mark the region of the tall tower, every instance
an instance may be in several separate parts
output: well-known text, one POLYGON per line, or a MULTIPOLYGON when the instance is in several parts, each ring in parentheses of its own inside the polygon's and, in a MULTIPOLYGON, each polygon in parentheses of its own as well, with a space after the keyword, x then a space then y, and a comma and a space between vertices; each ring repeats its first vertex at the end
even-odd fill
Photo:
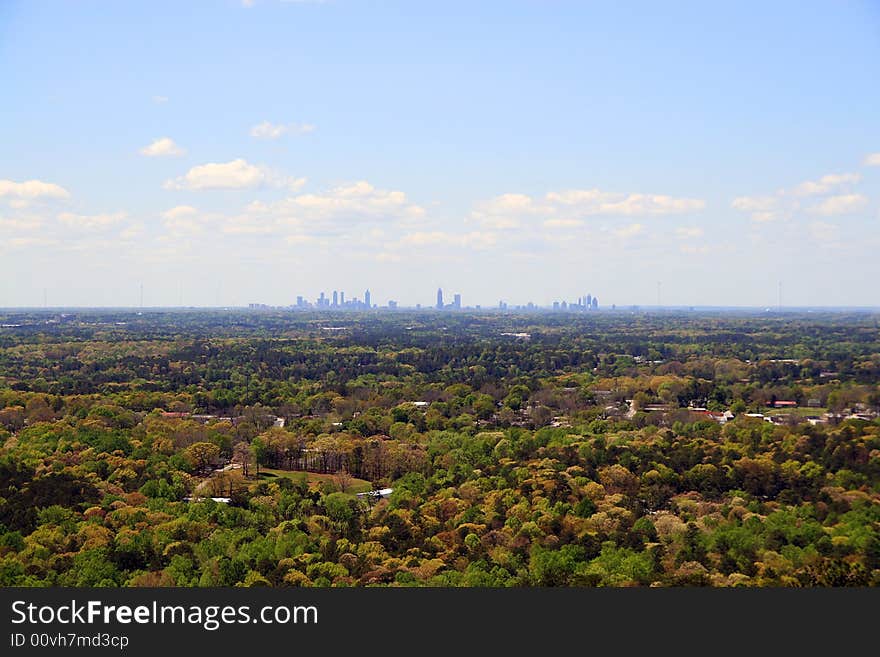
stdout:
POLYGON ((455 294, 454 296, 453 307, 456 309, 461 309, 461 294, 455 294))
POLYGON ((444 306, 443 301, 443 297, 442 288, 438 288, 437 293, 437 298, 436 307, 438 310, 442 310, 444 306))
POLYGON ((368 309, 372 308, 371 303, 371 295, 369 289, 367 289, 364 294, 364 303, 367 309, 368 309))
POLYGON ((338 293, 335 289, 333 292, 333 296, 332 304, 333 308, 338 306, 338 293))
POLYGON ((344 291, 340 291, 340 297, 339 302, 340 300, 340 305, 344 306, 345 304, 345 295, 344 291))

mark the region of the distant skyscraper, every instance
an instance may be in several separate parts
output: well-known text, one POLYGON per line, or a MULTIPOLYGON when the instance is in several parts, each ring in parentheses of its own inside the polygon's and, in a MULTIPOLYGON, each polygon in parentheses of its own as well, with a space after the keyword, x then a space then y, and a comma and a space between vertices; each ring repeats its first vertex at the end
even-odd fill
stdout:
POLYGON ((367 289, 364 294, 364 303, 367 309, 371 309, 371 295, 369 290, 367 289))
POLYGON ((337 308, 339 299, 338 298, 338 293, 335 289, 333 292, 332 301, 332 306, 337 308))
POLYGON ((592 296, 589 294, 587 294, 586 297, 586 307, 589 309, 591 307, 592 303, 592 296))
POLYGON ((592 300, 592 306, 591 306, 593 310, 597 310, 598 308, 598 301, 597 297, 593 297, 592 300))
POLYGON ((436 308, 441 311, 444 307, 443 300, 443 293, 441 288, 438 288, 437 293, 437 297, 436 308))
POLYGON ((343 306, 345 305, 345 295, 344 291, 340 291, 340 305, 343 306))
POLYGON ((453 307, 456 309, 461 309, 461 294, 454 294, 453 307))

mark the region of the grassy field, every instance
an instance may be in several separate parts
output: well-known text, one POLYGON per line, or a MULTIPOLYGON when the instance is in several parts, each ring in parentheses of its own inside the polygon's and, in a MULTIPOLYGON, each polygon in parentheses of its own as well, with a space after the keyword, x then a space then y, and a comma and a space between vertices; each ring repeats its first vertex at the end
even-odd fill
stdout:
MULTIPOLYGON (((309 472, 280 470, 276 469, 261 468, 259 478, 264 481, 270 481, 274 478, 283 477, 295 479, 305 475, 307 479, 310 489, 317 489, 322 482, 327 482, 336 485, 336 475, 330 474, 322 474, 309 472)), ((349 480, 349 489, 347 492, 354 493, 365 492, 373 489, 369 481, 351 477, 349 480)))
MULTIPOLYGON (((234 470, 224 473, 226 481, 231 481, 233 485, 246 485, 250 488, 261 482, 269 482, 280 477, 295 479, 305 476, 311 490, 317 490, 321 483, 326 482, 338 487, 337 476, 333 474, 323 474, 300 471, 293 471, 265 468, 261 468, 259 475, 255 475, 253 469, 249 478, 245 480, 240 470, 234 470)), ((350 477, 348 483, 348 488, 346 492, 354 494, 371 490, 372 486, 368 481, 356 478, 350 477)), ((201 481, 194 489, 193 494, 199 496, 214 496, 212 482, 213 476, 201 481)))
POLYGON ((768 408, 762 411, 766 415, 795 415, 799 417, 814 416, 820 416, 827 412, 827 408, 809 407, 796 407, 794 408, 768 408))

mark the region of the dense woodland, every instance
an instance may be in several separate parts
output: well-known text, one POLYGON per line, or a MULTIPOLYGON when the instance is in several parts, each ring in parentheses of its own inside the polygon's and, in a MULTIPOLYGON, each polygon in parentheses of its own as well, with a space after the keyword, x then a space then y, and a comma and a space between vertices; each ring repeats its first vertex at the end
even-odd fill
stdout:
POLYGON ((185 311, 0 311, 0 586, 863 586, 880 584, 880 316, 872 314, 599 311, 588 313, 185 311), (388 497, 356 494, 391 487, 388 497))

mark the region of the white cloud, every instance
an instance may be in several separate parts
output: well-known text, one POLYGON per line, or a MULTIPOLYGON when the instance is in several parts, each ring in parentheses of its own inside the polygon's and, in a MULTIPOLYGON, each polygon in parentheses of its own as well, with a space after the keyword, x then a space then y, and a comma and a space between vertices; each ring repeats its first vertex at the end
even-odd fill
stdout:
POLYGON ((160 214, 165 220, 175 220, 187 217, 191 217, 198 214, 198 210, 192 206, 184 205, 176 206, 160 214))
POLYGON ((66 225, 76 229, 91 230, 97 230, 109 228, 125 220, 127 215, 123 212, 89 215, 77 214, 65 212, 58 215, 59 221, 66 225))
POLYGON ((314 238, 308 235, 300 234, 296 234, 292 235, 285 236, 285 242, 290 245, 296 245, 313 242, 314 238))
POLYGON ((836 244, 839 240, 839 228, 837 225, 820 221, 814 221, 809 224, 809 231, 812 238, 817 241, 827 245, 831 245, 836 244))
POLYGON ((831 192, 843 186, 858 183, 861 179, 861 175, 857 173, 844 173, 842 174, 828 174, 816 181, 806 181, 793 188, 792 193, 796 196, 808 196, 826 194, 831 192))
POLYGON ((776 212, 771 212, 756 212, 752 214, 751 218, 754 222, 759 223, 764 223, 771 222, 777 220, 780 216, 780 214, 776 212))
POLYGON ((137 223, 129 226, 122 231, 119 236, 121 240, 133 240, 143 235, 145 231, 145 226, 141 223, 137 223))
POLYGON ((636 193, 630 194, 621 194, 595 189, 591 190, 570 190, 558 193, 552 192, 545 196, 549 202, 572 208, 580 215, 623 215, 627 216, 688 213, 705 209, 705 201, 698 199, 676 198, 665 195, 657 195, 636 193))
POLYGON ((266 182, 266 176, 263 170, 255 166, 248 164, 244 159, 237 159, 226 163, 209 163, 193 167, 183 176, 171 181, 166 181, 165 185, 166 189, 186 189, 195 190, 218 189, 242 189, 260 187, 266 182))
POLYGON ((697 246, 690 244, 682 244, 679 248, 682 253, 690 255, 704 255, 710 252, 709 247, 705 245, 697 246))
POLYGON ((69 198, 70 194, 67 190, 58 185, 37 180, 30 180, 18 183, 11 180, 0 180, 0 198, 8 198, 14 200, 22 200, 27 201, 45 198, 54 199, 62 199, 69 198))
POLYGON ((853 213, 862 210, 867 206, 868 200, 866 197, 860 194, 847 194, 828 197, 816 206, 809 208, 809 212, 827 216, 853 213))
POLYGON ((864 196, 854 193, 838 193, 861 181, 861 175, 857 173, 826 174, 817 180, 803 182, 789 189, 779 189, 775 195, 757 196, 743 196, 734 199, 731 204, 733 208, 750 214, 752 221, 759 223, 774 221, 780 219, 789 219, 802 210, 815 214, 830 215, 858 211, 866 205, 867 200, 864 196), (826 197, 804 208, 805 197, 826 197))
POLYGON ((0 247, 22 248, 40 246, 50 246, 56 244, 56 240, 50 238, 32 237, 16 237, 14 238, 6 239, 0 242, 0 247))
POLYGON ((184 176, 164 182, 165 189, 190 190, 236 189, 252 189, 265 186, 284 187, 293 190, 300 189, 306 182, 306 178, 294 178, 278 175, 267 169, 250 164, 243 159, 239 158, 225 163, 209 163, 192 167, 184 176))
POLYGON ((488 229, 499 230, 509 230, 517 228, 522 224, 519 220, 507 217, 496 217, 489 216, 479 219, 482 226, 488 229))
POLYGON ((267 206, 263 204, 251 207, 252 211, 269 212, 292 223, 339 222, 366 220, 417 220, 425 215, 425 209, 409 202, 404 192, 378 189, 364 180, 340 186, 321 194, 301 194, 267 206))
POLYGON ((382 252, 376 255, 375 258, 378 262, 388 262, 392 263, 399 262, 403 259, 401 255, 396 253, 382 252))
POLYGON ((548 193, 539 198, 517 193, 504 194, 476 204, 470 217, 487 227, 502 229, 514 227, 530 217, 542 217, 544 226, 551 227, 581 225, 576 221, 589 216, 636 216, 682 214, 704 210, 707 203, 700 199, 673 197, 666 195, 635 193, 627 194, 603 191, 598 189, 582 190, 575 189, 548 193))
POLYGON ((140 153, 145 156, 152 157, 159 157, 168 156, 175 157, 184 155, 186 151, 178 145, 170 137, 162 137, 155 140, 150 144, 141 149, 140 153))
POLYGON ((241 215, 227 218, 221 228, 221 232, 228 234, 271 234, 277 231, 277 227, 274 222, 261 220, 260 218, 251 217, 244 215, 241 215))
POLYGON ((508 193, 497 196, 490 200, 481 202, 477 206, 477 210, 489 214, 503 214, 507 213, 518 214, 533 214, 541 212, 542 208, 536 204, 532 198, 528 195, 515 193, 508 193))
POLYGON ((363 180, 331 189, 322 193, 293 195, 275 202, 251 201, 239 212, 225 214, 217 213, 205 213, 190 205, 178 205, 160 213, 167 231, 179 236, 202 232, 210 226, 215 233, 231 235, 274 235, 293 244, 328 235, 351 237, 355 231, 365 230, 367 234, 357 233, 359 240, 372 239, 375 243, 376 233, 371 230, 382 224, 414 226, 414 222, 424 216, 425 209, 409 201, 402 191, 378 189, 363 180))
POLYGON ((616 236, 625 239, 637 236, 643 232, 643 225, 636 223, 615 230, 613 231, 616 236))
POLYGON ((174 219, 163 222, 165 227, 174 237, 186 236, 200 233, 204 231, 205 226, 201 221, 194 219, 174 219))
POLYGON ((172 221, 179 219, 183 219, 187 217, 193 217, 200 212, 190 205, 176 205, 162 213, 162 218, 172 221))
POLYGON ((241 0, 241 6, 244 8, 252 8, 255 4, 255 0, 241 0))
POLYGON ((204 228, 205 217, 200 215, 199 211, 194 207, 187 205, 179 205, 162 212, 160 216, 163 218, 163 224, 173 235, 178 236, 189 235, 202 232, 204 228))
POLYGON ((866 166, 880 166, 880 152, 877 152, 866 155, 863 164, 866 166))
POLYGON ((561 218, 559 219, 551 219, 543 221, 542 226, 549 228, 569 228, 582 226, 584 222, 578 219, 561 218))
POLYGON ((166 96, 160 95, 155 95, 152 97, 152 101, 156 104, 163 104, 167 103, 170 99, 166 96))
POLYGON ((0 217, 0 229, 18 232, 29 232, 41 228, 43 224, 43 220, 39 217, 35 216, 27 216, 29 217, 9 218, 0 217))
POLYGON ((732 207, 746 212, 756 212, 761 211, 765 212, 772 211, 778 208, 779 204, 779 198, 770 196, 756 197, 745 196, 734 199, 732 203, 732 207))
POLYGON ((250 132, 250 136, 257 138, 276 139, 282 136, 286 131, 286 126, 280 125, 274 125, 267 121, 265 121, 251 128, 250 132))
POLYGON ((87 254, 87 257, 95 258, 100 251, 107 251, 113 248, 118 248, 118 242, 114 240, 98 239, 77 239, 63 242, 60 246, 60 250, 70 253, 79 254, 87 254))
POLYGON ((780 197, 768 196, 760 196, 756 197, 743 196, 734 199, 731 204, 733 208, 741 211, 750 213, 753 221, 761 223, 777 220, 781 215, 781 201, 780 197))
POLYGON ((262 139, 277 139, 286 134, 301 135, 312 133, 317 128, 312 124, 305 123, 273 124, 268 121, 264 121, 252 127, 250 131, 250 136, 262 139))
POLYGON ((541 207, 529 195, 514 193, 507 193, 495 197, 489 200, 477 203, 472 213, 472 217, 488 228, 501 230, 519 227, 522 218, 541 214, 547 210, 541 207))
POLYGON ((679 239, 694 239, 703 237, 704 233, 703 227, 679 227, 675 229, 676 235, 679 239))
POLYGON ((475 231, 464 233, 454 233, 439 231, 425 231, 406 234, 390 247, 395 248, 438 246, 450 246, 462 248, 484 249, 494 246, 497 242, 497 237, 494 233, 475 231))

